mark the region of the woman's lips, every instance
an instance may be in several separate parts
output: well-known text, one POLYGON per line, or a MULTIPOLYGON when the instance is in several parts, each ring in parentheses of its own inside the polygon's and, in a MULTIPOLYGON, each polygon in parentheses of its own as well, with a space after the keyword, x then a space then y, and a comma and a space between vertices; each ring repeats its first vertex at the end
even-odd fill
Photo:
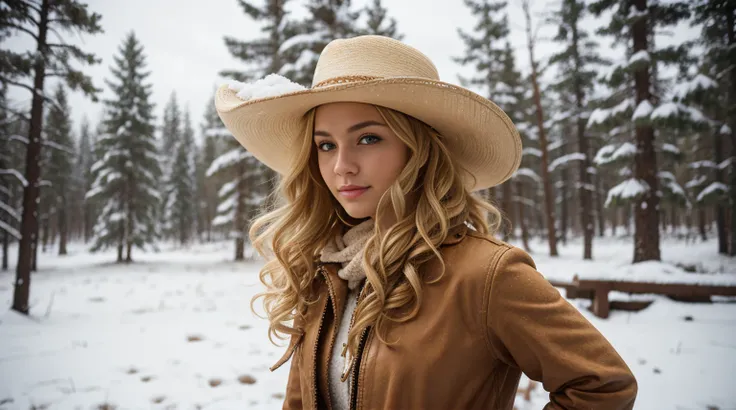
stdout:
POLYGON ((365 191, 371 187, 367 187, 365 188, 359 189, 347 190, 339 191, 340 195, 344 197, 349 199, 353 199, 358 197, 362 195, 365 191))

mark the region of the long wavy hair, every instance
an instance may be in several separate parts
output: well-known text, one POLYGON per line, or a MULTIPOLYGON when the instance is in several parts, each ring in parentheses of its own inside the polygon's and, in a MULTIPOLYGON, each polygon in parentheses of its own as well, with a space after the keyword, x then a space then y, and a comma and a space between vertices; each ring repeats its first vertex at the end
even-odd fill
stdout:
MULTIPOLYGON (((395 181, 379 200, 376 213, 375 231, 366 244, 363 261, 367 281, 356 309, 354 323, 348 335, 348 348, 354 357, 362 330, 373 325, 381 342, 391 344, 380 333, 388 321, 400 323, 415 317, 422 302, 422 273, 419 268, 434 257, 439 259, 442 269, 440 280, 446 268, 438 248, 454 224, 465 223, 478 232, 496 234, 502 219, 500 211, 491 203, 469 192, 462 183, 469 175, 453 158, 442 136, 430 126, 410 116, 388 108, 375 106, 388 126, 410 150, 408 162, 395 181), (385 217, 392 222, 390 227, 380 226, 385 217)), ((320 174, 313 137, 315 108, 305 115, 307 119, 299 155, 288 174, 281 177, 277 187, 268 198, 269 204, 253 222, 249 234, 252 245, 267 261, 258 276, 267 289, 253 297, 250 309, 260 297, 269 321, 269 340, 275 344, 274 337, 282 340, 303 330, 296 327, 313 300, 312 283, 318 273, 317 267, 321 250, 334 235, 342 234, 347 226, 359 222, 351 219, 331 193, 320 174)))

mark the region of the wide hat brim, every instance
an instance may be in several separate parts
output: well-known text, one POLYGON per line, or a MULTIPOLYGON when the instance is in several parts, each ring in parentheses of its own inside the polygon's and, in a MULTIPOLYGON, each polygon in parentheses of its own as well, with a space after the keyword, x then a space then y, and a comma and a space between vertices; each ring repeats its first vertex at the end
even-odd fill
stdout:
POLYGON ((225 126, 241 144, 255 157, 270 168, 283 175, 291 170, 305 137, 306 115, 313 107, 334 102, 357 102, 387 107, 419 119, 439 132, 457 161, 472 176, 464 182, 470 192, 498 185, 510 178, 520 165, 522 150, 521 138, 510 118, 491 101, 467 89, 447 83, 425 78, 397 77, 335 84, 260 99, 244 100, 238 97, 235 91, 224 85, 217 90, 215 98, 216 109, 225 126))

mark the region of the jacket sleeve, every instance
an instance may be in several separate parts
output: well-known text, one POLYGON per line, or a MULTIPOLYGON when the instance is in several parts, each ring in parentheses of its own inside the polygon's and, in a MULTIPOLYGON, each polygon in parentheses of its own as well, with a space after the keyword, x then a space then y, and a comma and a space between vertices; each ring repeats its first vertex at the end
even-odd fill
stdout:
POLYGON ((301 387, 300 384, 300 353, 301 346, 298 346, 291 358, 291 364, 286 388, 285 399, 283 405, 283 410, 294 410, 303 408, 301 387))
POLYGON ((606 338, 537 271, 534 262, 528 254, 519 248, 511 247, 501 251, 501 255, 489 267, 485 296, 487 334, 492 351, 504 363, 521 369, 530 379, 541 382, 549 395, 550 402, 543 409, 582 409, 613 410, 632 409, 637 392, 637 383, 630 369, 606 338))

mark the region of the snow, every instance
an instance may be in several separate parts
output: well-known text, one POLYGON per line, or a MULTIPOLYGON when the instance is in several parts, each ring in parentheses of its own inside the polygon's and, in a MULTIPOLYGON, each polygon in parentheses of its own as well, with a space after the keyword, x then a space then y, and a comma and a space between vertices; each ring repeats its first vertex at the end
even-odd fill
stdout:
POLYGON ((218 127, 216 128, 211 128, 206 131, 205 134, 206 137, 222 137, 233 138, 231 132, 224 127, 218 127))
POLYGON ((0 175, 13 175, 21 184, 24 187, 28 186, 28 183, 24 176, 18 171, 14 169, 0 169, 0 175))
POLYGON ((2 201, 0 201, 0 210, 5 211, 9 216, 18 221, 22 220, 21 219, 21 215, 11 206, 2 201))
POLYGON ((519 168, 514 174, 512 178, 514 178, 518 176, 524 176, 529 178, 533 180, 538 183, 542 182, 541 178, 536 172, 529 168, 519 168))
POLYGON ((698 109, 675 102, 666 102, 656 108, 651 114, 652 119, 664 118, 662 119, 677 117, 685 117, 693 122, 702 123, 708 122, 705 116, 698 109))
POLYGON ((606 164, 618 160, 632 157, 636 155, 637 149, 633 143, 628 142, 624 142, 616 150, 615 145, 607 145, 598 150, 593 160, 595 164, 600 165, 606 164))
POLYGON ((696 91, 716 89, 718 88, 718 84, 709 77, 702 74, 697 74, 692 80, 686 81, 676 84, 672 91, 673 100, 684 100, 692 93, 696 91))
POLYGON ((222 198, 226 197, 234 191, 237 186, 238 181, 231 181, 226 183, 219 189, 218 193, 218 197, 222 198))
POLYGON ((723 135, 730 135, 732 131, 731 131, 730 127, 726 124, 723 124, 719 131, 720 134, 723 135))
POLYGON ((234 195, 219 203, 217 207, 217 213, 225 213, 235 208, 237 204, 237 197, 234 195))
POLYGON ((605 204, 607 208, 614 198, 627 199, 634 198, 646 192, 650 189, 647 183, 644 181, 633 178, 630 178, 620 183, 609 190, 605 204))
POLYGON ((220 226, 227 225, 233 222, 235 217, 235 213, 233 209, 231 212, 216 216, 213 220, 212 223, 213 226, 220 226))
POLYGON ((608 162, 607 158, 616 150, 616 146, 611 144, 601 147, 596 154, 593 160, 594 163, 598 165, 608 162))
POLYGON ((0 220, 0 230, 6 232, 17 240, 21 240, 22 236, 19 231, 2 220, 0 220))
POLYGON ((206 177, 209 177, 222 170, 232 166, 253 155, 242 147, 237 147, 221 155, 214 160, 205 173, 206 177))
POLYGON ((649 12, 645 9, 646 10, 638 10, 636 6, 632 5, 630 5, 629 10, 629 12, 626 18, 627 21, 632 21, 632 20, 647 16, 649 12))
POLYGON ((676 146, 672 144, 668 143, 664 143, 663 145, 662 143, 662 151, 671 153, 675 154, 679 154, 681 153, 680 149, 676 146))
MULTIPOLYGON (((257 277, 262 261, 232 262, 232 241, 176 249, 164 245, 161 253, 139 253, 134 264, 114 264, 115 249, 90 255, 84 245, 74 242, 69 245, 70 256, 60 257, 51 253, 39 253, 39 269, 33 276, 29 318, 9 310, 14 286, 14 267, 0 274, 0 298, 6 305, 0 316, 0 400, 13 400, 5 408, 91 409, 107 402, 119 409, 280 409, 289 369, 289 362, 274 372, 268 370, 284 352, 286 341, 275 347, 267 339, 267 322, 250 312, 250 297, 263 289, 257 277), (249 377, 255 379, 253 384, 240 383, 249 377)), ((684 303, 653 295, 628 295, 611 291, 611 299, 654 300, 648 308, 640 312, 612 311, 608 319, 597 318, 588 311, 589 300, 569 298, 569 302, 607 338, 631 369, 639 382, 636 410, 730 408, 736 400, 732 384, 736 358, 734 322, 736 303, 684 303)), ((559 257, 546 256, 545 243, 533 237, 531 254, 540 272, 549 279, 570 281, 575 273, 582 278, 643 279, 659 281, 677 280, 731 283, 736 275, 736 261, 716 253, 716 240, 690 242, 662 238, 662 261, 631 265, 631 240, 595 237, 593 254, 597 260, 584 262, 580 257, 582 238, 558 244, 559 257), (707 273, 687 274, 675 264, 693 265, 707 273)), ((537 385, 527 402, 520 394, 514 404, 519 410, 541 409, 550 400, 541 385, 537 385)), ((530 382, 524 375, 519 387, 526 388, 530 382)))
POLYGON ((325 30, 320 30, 310 33, 300 34, 293 36, 286 40, 281 44, 277 53, 281 54, 293 47, 299 45, 310 45, 317 42, 321 41, 325 36, 330 34, 325 30))
POLYGON ((672 194, 679 196, 683 198, 688 199, 684 190, 677 182, 675 176, 671 172, 667 171, 659 171, 657 174, 661 181, 662 186, 668 188, 672 194))
POLYGON ((280 75, 272 73, 263 78, 251 83, 245 83, 234 80, 229 81, 229 88, 236 92, 237 97, 245 101, 274 97, 307 89, 303 86, 293 82, 286 78, 280 75))
POLYGON ((705 197, 715 192, 719 192, 724 193, 729 191, 728 187, 724 184, 720 182, 713 182, 699 193, 696 199, 697 202, 701 202, 705 197))
POLYGON ((555 159, 548 167, 548 171, 550 172, 554 171, 557 167, 561 165, 565 165, 572 161, 581 161, 586 159, 585 154, 577 152, 579 153, 572 153, 564 155, 555 159))
POLYGON ((633 121, 644 118, 648 118, 652 114, 653 108, 652 104, 647 100, 642 100, 638 105, 632 116, 633 121))
POLYGON ((687 188, 691 188, 696 187, 704 183, 707 179, 706 175, 702 175, 689 181, 685 184, 686 189, 687 188))
POLYGON ((688 167, 693 169, 706 168, 716 168, 716 163, 712 161, 708 160, 703 160, 699 161, 695 161, 689 164, 688 167))
POLYGON ((640 50, 632 55, 629 59, 628 63, 629 65, 630 66, 644 62, 648 64, 651 60, 649 53, 645 50, 640 50))
POLYGON ((586 128, 597 124, 601 124, 607 121, 610 117, 619 115, 624 113, 633 108, 635 104, 635 100, 632 98, 626 98, 615 106, 609 109, 600 109, 598 108, 593 111, 590 116, 587 123, 586 128))
POLYGON ((537 157, 541 157, 542 155, 542 151, 536 148, 529 147, 527 148, 523 148, 522 151, 522 156, 525 155, 532 155, 537 157))

